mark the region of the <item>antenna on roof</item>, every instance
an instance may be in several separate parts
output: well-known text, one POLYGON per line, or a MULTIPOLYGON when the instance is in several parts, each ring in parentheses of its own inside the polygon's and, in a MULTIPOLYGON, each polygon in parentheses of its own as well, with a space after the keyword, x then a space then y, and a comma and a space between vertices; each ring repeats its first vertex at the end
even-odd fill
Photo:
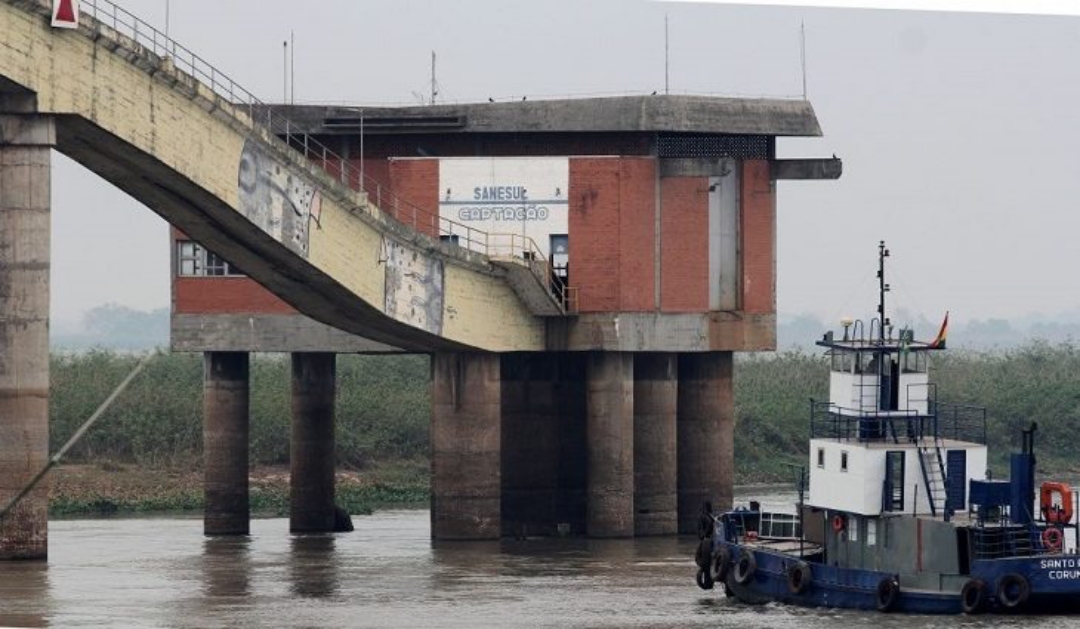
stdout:
POLYGON ((283 95, 282 104, 288 104, 289 67, 288 62, 289 45, 288 40, 283 40, 283 95))
POLYGON ((892 325, 886 315, 885 300, 885 294, 890 291, 890 286, 885 281, 885 258, 889 257, 889 252, 883 240, 879 242, 879 268, 877 274, 879 281, 879 298, 878 313, 880 318, 879 333, 880 340, 883 344, 885 340, 885 328, 892 325))
POLYGON ((803 100, 807 100, 806 57, 806 47, 805 26, 802 20, 800 22, 800 48, 801 60, 802 82, 802 90, 803 100))
POLYGON ((436 102, 436 98, 438 94, 438 85, 436 77, 436 55, 435 51, 431 51, 431 80, 430 103, 433 106, 436 102))
POLYGON ((294 31, 290 31, 290 42, 289 46, 290 54, 290 67, 289 71, 290 79, 290 104, 295 105, 295 40, 294 31))
POLYGON ((669 39, 668 18, 668 14, 665 13, 664 28, 664 39, 665 47, 664 51, 665 59, 665 95, 669 95, 669 39))

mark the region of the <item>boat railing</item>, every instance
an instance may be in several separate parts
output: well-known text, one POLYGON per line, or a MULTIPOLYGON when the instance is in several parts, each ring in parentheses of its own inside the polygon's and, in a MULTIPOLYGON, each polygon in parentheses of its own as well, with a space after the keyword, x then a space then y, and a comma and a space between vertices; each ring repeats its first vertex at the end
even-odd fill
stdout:
POLYGON ((915 409, 896 411, 879 411, 842 407, 832 402, 811 399, 811 414, 810 437, 872 443, 918 443, 927 440, 950 439, 986 444, 986 409, 978 407, 946 404, 933 401, 925 412, 915 409))
POLYGON ((1026 525, 1008 525, 1002 526, 977 527, 972 529, 972 553, 974 559, 998 559, 1002 558, 1035 556, 1052 553, 1052 549, 1048 548, 1044 542, 1037 527, 1026 525))

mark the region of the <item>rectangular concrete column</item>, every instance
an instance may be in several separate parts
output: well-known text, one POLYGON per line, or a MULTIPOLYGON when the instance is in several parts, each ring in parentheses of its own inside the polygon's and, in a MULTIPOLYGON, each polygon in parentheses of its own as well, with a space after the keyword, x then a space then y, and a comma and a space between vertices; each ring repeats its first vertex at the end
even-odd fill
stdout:
POLYGON ((586 371, 587 385, 587 490, 586 527, 589 537, 632 537, 634 533, 634 367, 633 354, 612 352, 593 352, 588 355, 586 371))
POLYGON ((634 355, 634 484, 635 536, 662 535, 677 534, 676 462, 677 355, 670 353, 639 353, 634 355))
POLYGON ((441 353, 431 357, 431 392, 432 414, 431 428, 432 468, 431 529, 433 539, 448 540, 499 539, 501 530, 501 477, 500 460, 501 438, 501 367, 499 354, 441 353))
POLYGON ((733 440, 734 431, 733 374, 733 354, 728 352, 680 353, 678 363, 677 444, 678 524, 680 534, 696 533, 703 502, 709 502, 714 510, 726 510, 732 507, 734 463, 733 440))
MULTIPOLYGON (((50 151, 55 142, 53 119, 34 116, 0 116, 0 504, 5 504, 46 464, 48 457, 49 350, 48 343, 50 252, 50 151)), ((41 483, 0 521, 0 559, 46 559, 48 551, 47 484, 41 483)))
POLYGON ((291 358, 292 414, 290 452, 290 531, 295 533, 316 532, 334 531, 335 498, 335 472, 334 407, 336 388, 336 353, 292 353, 291 358))
POLYGON ((205 352, 204 357, 204 496, 204 534, 209 535, 245 535, 249 533, 250 508, 249 503, 249 355, 245 352, 205 352))

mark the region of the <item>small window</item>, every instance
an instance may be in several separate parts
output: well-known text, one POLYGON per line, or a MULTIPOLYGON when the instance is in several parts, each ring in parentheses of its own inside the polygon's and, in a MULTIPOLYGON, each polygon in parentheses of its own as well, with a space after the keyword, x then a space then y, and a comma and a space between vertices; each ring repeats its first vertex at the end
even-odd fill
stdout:
POLYGON ((849 533, 848 540, 852 542, 857 542, 859 539, 859 529, 862 523, 859 517, 852 515, 849 519, 849 525, 848 529, 849 533))
POLYGON ((843 473, 848 471, 848 451, 841 451, 841 463, 840 468, 843 473))
POLYGON ((443 234, 439 236, 441 242, 448 243, 454 245, 459 245, 459 235, 455 234, 443 234))
POLYGON ((208 251, 193 241, 177 241, 177 271, 179 276, 192 277, 217 276, 239 276, 243 275, 238 269, 216 254, 208 251))
POLYGON ((817 448, 817 468, 825 468, 825 448, 817 448))
POLYGON ((224 276, 229 274, 228 263, 223 259, 217 255, 207 251, 206 256, 205 275, 210 276, 224 276))
POLYGON ((866 546, 876 546, 876 535, 877 531, 876 520, 867 520, 866 546))

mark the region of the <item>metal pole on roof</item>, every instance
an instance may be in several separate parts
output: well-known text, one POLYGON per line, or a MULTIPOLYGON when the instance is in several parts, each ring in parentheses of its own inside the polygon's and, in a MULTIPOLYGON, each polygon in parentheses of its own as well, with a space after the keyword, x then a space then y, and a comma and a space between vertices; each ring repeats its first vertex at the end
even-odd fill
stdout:
POLYGON ((800 21, 800 49, 801 59, 802 81, 802 90, 803 100, 807 100, 806 58, 805 37, 805 26, 803 21, 800 21))
POLYGON ((668 15, 665 14, 664 28, 665 56, 665 95, 669 95, 669 42, 668 15))
POLYGON ((290 30, 290 68, 289 72, 290 76, 290 104, 295 105, 295 43, 294 32, 290 30))
POLYGON ((170 0, 165 0, 165 35, 167 41, 169 37, 170 25, 170 0))
POLYGON ((288 49, 289 47, 288 40, 283 40, 283 95, 282 104, 287 104, 288 100, 288 49))

